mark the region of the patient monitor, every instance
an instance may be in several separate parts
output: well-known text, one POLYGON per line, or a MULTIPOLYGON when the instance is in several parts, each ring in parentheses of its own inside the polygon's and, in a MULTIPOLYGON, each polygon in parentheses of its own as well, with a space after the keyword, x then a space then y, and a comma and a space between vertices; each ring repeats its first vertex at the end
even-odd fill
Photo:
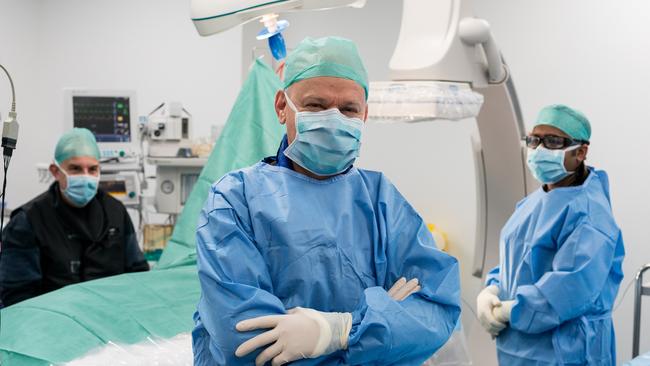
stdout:
POLYGON ((100 150, 102 160, 111 159, 135 159, 139 150, 139 143, 136 107, 136 96, 135 91, 127 90, 111 90, 71 88, 64 90, 64 125, 66 130, 76 127, 89 129, 96 137, 100 150))

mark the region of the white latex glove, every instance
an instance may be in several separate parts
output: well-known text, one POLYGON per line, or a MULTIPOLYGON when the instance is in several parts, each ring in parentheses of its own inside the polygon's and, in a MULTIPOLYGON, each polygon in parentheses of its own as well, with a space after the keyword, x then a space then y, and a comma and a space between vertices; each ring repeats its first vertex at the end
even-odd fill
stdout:
POLYGON ((405 277, 403 277, 396 281, 388 292, 389 296, 396 301, 402 301, 411 295, 421 290, 421 286, 419 286, 419 282, 417 278, 412 279, 407 282, 405 277))
POLYGON ((513 299, 508 301, 502 301, 500 306, 495 307, 493 310, 493 314, 495 318, 499 321, 503 323, 507 323, 510 322, 512 307, 514 303, 513 299))
POLYGON ((477 315, 481 324, 488 332, 494 336, 498 335, 498 333, 506 327, 505 322, 500 321, 492 314, 495 307, 501 306, 501 302, 497 296, 499 291, 497 286, 491 285, 482 290, 477 297, 477 315))
POLYGON ((288 311, 287 315, 277 315, 265 316, 241 321, 236 325, 236 329, 241 332, 245 332, 260 329, 271 329, 245 342, 238 347, 235 353, 237 357, 242 357, 261 347, 270 345, 258 355, 255 362, 256 366, 260 366, 272 360, 272 366, 282 365, 286 363, 305 358, 315 358, 343 349, 347 348, 349 335, 352 324, 352 313, 331 313, 321 312, 311 309, 298 307, 288 311))

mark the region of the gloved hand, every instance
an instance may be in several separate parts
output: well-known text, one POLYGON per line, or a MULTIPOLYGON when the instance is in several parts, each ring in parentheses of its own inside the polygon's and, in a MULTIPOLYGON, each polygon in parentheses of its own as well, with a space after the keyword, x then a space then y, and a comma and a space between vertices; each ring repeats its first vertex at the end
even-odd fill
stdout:
POLYGON ((315 358, 343 349, 347 349, 349 335, 352 324, 352 315, 348 313, 331 313, 321 312, 311 309, 298 307, 288 311, 287 315, 278 315, 264 316, 241 321, 236 325, 236 329, 241 332, 245 332, 260 329, 271 329, 245 342, 238 347, 235 353, 237 357, 242 357, 263 346, 270 345, 258 355, 255 362, 256 366, 260 366, 271 360, 273 366, 281 365, 293 361, 305 358, 315 358))
POLYGON ((388 292, 389 296, 396 301, 402 301, 411 295, 421 290, 421 286, 419 286, 419 282, 417 278, 412 279, 407 282, 405 277, 403 277, 396 281, 388 292))
POLYGON ((499 322, 506 323, 510 322, 512 307, 514 303, 513 299, 508 301, 502 301, 500 306, 495 307, 493 310, 493 315, 499 322))
POLYGON ((494 316, 493 311, 495 307, 501 306, 501 302, 497 295, 499 291, 497 286, 491 285, 481 291, 477 298, 477 315, 480 323, 488 332, 494 336, 498 335, 498 333, 506 327, 505 322, 500 321, 494 316))

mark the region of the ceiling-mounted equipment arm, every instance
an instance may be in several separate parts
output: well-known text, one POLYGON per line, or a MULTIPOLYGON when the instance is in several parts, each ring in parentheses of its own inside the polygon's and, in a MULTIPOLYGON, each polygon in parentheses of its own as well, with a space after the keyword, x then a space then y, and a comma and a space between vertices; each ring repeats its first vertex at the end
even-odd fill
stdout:
POLYGON ((473 87, 480 87, 505 81, 507 77, 507 71, 501 59, 500 53, 491 33, 489 23, 484 20, 472 17, 471 1, 463 0, 403 0, 402 22, 397 44, 390 62, 391 78, 399 81, 418 80, 429 80, 468 83, 473 87), (485 57, 477 53, 476 48, 480 45, 484 51, 485 57))
POLYGON ((468 44, 475 46, 480 44, 483 48, 487 62, 488 78, 490 83, 500 83, 504 82, 508 75, 500 54, 499 50, 493 37, 491 32, 489 23, 483 19, 473 18, 463 18, 459 24, 459 35, 462 41, 468 44))

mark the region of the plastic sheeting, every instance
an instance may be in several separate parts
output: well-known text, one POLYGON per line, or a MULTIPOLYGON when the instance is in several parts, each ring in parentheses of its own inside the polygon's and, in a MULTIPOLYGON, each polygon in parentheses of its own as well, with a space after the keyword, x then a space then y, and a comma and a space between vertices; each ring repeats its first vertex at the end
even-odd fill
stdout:
POLYGON ((369 120, 376 122, 414 122, 436 120, 458 120, 475 117, 479 114, 484 98, 481 94, 473 91, 468 84, 426 81, 403 82, 371 82, 368 102, 369 106, 369 120))
MULTIPOLYGON (((155 365, 160 366, 192 366, 193 360, 191 337, 190 333, 183 333, 171 339, 156 339, 148 338, 144 341, 133 345, 118 344, 111 342, 102 348, 93 350, 83 357, 65 365, 67 366, 84 366, 88 365, 99 366, 114 366, 118 365, 139 366, 155 365)), ((457 327, 450 338, 443 347, 421 366, 472 366, 469 355, 464 333, 461 327, 457 327)))
POLYGON ((649 351, 648 353, 641 355, 634 359, 623 364, 623 366, 649 366, 650 364, 650 352, 649 351))
POLYGON ((144 341, 136 344, 118 344, 110 342, 102 348, 93 350, 86 355, 67 364, 65 366, 152 366, 193 366, 193 360, 191 333, 182 333, 170 339, 153 338, 149 337, 144 341))
POLYGON ((199 214, 212 183, 229 171, 251 165, 267 156, 275 154, 284 132, 276 117, 273 103, 276 92, 281 88, 281 81, 266 64, 258 60, 253 65, 217 143, 192 192, 177 223, 171 240, 156 268, 149 272, 127 274, 74 285, 1 309, 2 329, 0 336, 0 364, 13 366, 58 364, 68 362, 106 344, 133 344, 148 339, 168 339, 193 329, 192 316, 199 298, 200 290, 195 264, 195 229, 199 214))
POLYGON ((425 362, 422 366, 470 366, 473 364, 470 357, 465 335, 464 331, 459 320, 458 324, 450 338, 430 359, 425 362))

